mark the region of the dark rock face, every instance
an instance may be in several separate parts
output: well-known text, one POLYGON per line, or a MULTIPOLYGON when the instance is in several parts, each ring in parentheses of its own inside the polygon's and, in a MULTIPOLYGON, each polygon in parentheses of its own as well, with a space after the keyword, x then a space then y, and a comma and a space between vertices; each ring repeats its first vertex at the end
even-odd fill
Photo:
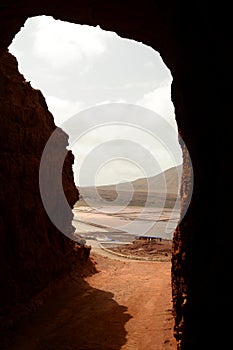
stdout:
MULTIPOLYGON (((84 261, 88 256, 88 248, 81 248, 74 251, 74 243, 58 231, 48 217, 40 197, 39 184, 39 168, 41 156, 44 147, 49 137, 56 127, 41 92, 32 88, 18 71, 16 59, 10 53, 3 53, 0 59, 0 74, 1 78, 0 93, 0 107, 1 125, 0 134, 1 152, 0 156, 1 178, 1 228, 0 245, 1 249, 0 306, 2 307, 26 300, 36 292, 42 289, 50 281, 72 268, 75 258, 84 261)), ((78 200, 78 194, 73 181, 72 170, 73 156, 69 152, 64 163, 63 182, 66 196, 71 206, 78 200)), ((67 135, 61 131, 56 146, 56 155, 64 154, 68 141, 67 135)), ((72 219, 72 214, 71 210, 63 216, 64 223, 73 231, 71 223, 72 219)), ((50 162, 55 163, 57 159, 51 159, 50 162)))
MULTIPOLYGON (((230 138, 227 118, 232 115, 232 108, 230 90, 226 89, 229 84, 228 67, 232 67, 232 59, 228 50, 231 30, 227 26, 233 22, 231 18, 227 19, 227 13, 232 13, 230 9, 204 3, 189 3, 178 1, 157 2, 148 0, 141 3, 129 0, 110 2, 106 0, 96 1, 77 1, 69 0, 64 3, 51 0, 50 2, 40 1, 29 2, 25 1, 1 4, 2 15, 0 23, 1 32, 0 53, 4 52, 17 32, 28 17, 36 15, 51 15, 59 19, 81 24, 100 25, 103 29, 116 31, 119 35, 141 41, 159 51, 173 75, 172 98, 175 106, 177 122, 181 135, 187 146, 193 163, 195 184, 191 205, 184 219, 177 229, 174 237, 172 265, 172 278, 175 325, 175 335, 178 341, 178 348, 183 350, 220 348, 223 340, 232 349, 232 344, 230 328, 232 324, 224 322, 224 310, 232 308, 231 278, 231 250, 233 239, 230 230, 226 230, 226 222, 232 211, 227 203, 232 174, 227 153, 230 138), (219 24, 219 18, 224 18, 224 23, 219 24), (214 234, 218 230, 218 240, 214 234)), ((4 54, 1 59, 1 69, 0 98, 4 108, 1 112, 1 184, 2 218, 0 223, 1 229, 1 282, 4 282, 5 300, 10 301, 28 297, 35 289, 35 283, 38 290, 55 274, 69 268, 67 257, 71 251, 70 242, 60 235, 49 221, 41 204, 35 179, 37 175, 40 155, 46 140, 54 128, 54 124, 40 93, 32 89, 16 71, 15 61, 10 55, 4 54), (34 231, 36 224, 40 225, 40 229, 34 231)), ((182 192, 184 205, 190 186, 189 178, 191 169, 184 151, 184 166, 182 192)), ((65 182, 65 191, 69 192, 72 204, 76 195, 72 186, 72 177, 69 171, 72 159, 70 154, 65 168, 69 175, 69 188, 65 182)), ((61 134, 60 148, 64 148, 67 141, 61 134)))

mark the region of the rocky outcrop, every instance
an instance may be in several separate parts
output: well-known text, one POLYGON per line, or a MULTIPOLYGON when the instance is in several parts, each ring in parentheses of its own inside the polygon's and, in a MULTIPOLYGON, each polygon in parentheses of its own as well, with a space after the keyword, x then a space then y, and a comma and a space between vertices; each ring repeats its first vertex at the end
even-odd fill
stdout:
MULTIPOLYGON (((51 114, 40 91, 33 89, 18 71, 16 59, 10 53, 3 53, 0 59, 0 115, 1 119, 0 138, 1 197, 0 246, 1 251, 0 258, 1 273, 0 280, 0 306, 3 307, 27 300, 33 295, 44 287, 53 279, 70 270, 77 261, 84 263, 88 257, 89 249, 84 247, 74 247, 74 243, 59 231, 50 220, 43 206, 39 189, 39 168, 41 156, 46 142, 56 127, 51 114)), ((71 206, 78 200, 78 193, 74 184, 72 171, 73 155, 69 152, 64 163, 63 178, 63 184, 68 202, 71 206)), ((56 146, 56 155, 64 154, 68 141, 67 135, 61 131, 56 146)), ((71 225, 72 215, 71 211, 63 216, 64 223, 73 230, 71 225)), ((55 163, 57 159, 49 159, 50 163, 55 163)))
MULTIPOLYGON (((141 41, 159 51, 173 75, 172 97, 175 107, 177 122, 181 135, 189 149, 194 169, 195 186, 191 204, 187 213, 175 234, 173 246, 172 275, 174 311, 176 325, 175 334, 180 350, 222 348, 222 341, 232 349, 231 330, 231 323, 224 322, 224 310, 232 307, 232 295, 231 291, 232 273, 231 266, 233 238, 231 231, 225 226, 232 214, 231 206, 227 206, 232 175, 228 152, 231 137, 228 119, 232 114, 232 107, 229 86, 229 71, 232 64, 229 48, 232 19, 227 17, 232 11, 219 3, 172 1, 151 1, 137 2, 129 0, 119 1, 77 1, 69 0, 65 2, 49 1, 21 1, 1 2, 1 15, 0 26, 1 30, 0 53, 4 52, 16 33, 28 17, 36 15, 51 15, 59 19, 81 24, 100 25, 103 29, 116 31, 119 35, 141 41), (224 19, 224 23, 219 24, 220 18, 224 19)), ((1 236, 1 280, 4 284, 5 292, 5 300, 19 300, 22 296, 26 298, 37 288, 41 288, 54 275, 69 268, 68 256, 71 251, 70 244, 53 226, 49 221, 40 202, 35 177, 37 176, 39 155, 54 126, 51 116, 47 111, 42 95, 33 89, 18 74, 18 78, 11 73, 16 61, 5 54, 2 59, 0 94, 4 108, 1 125, 1 169, 2 201, 1 236), (37 232, 35 223, 41 226, 37 232)), ((184 202, 190 186, 189 179, 190 168, 184 155, 185 164, 182 189, 184 202)), ((65 147, 67 141, 63 134, 60 147, 65 147)))

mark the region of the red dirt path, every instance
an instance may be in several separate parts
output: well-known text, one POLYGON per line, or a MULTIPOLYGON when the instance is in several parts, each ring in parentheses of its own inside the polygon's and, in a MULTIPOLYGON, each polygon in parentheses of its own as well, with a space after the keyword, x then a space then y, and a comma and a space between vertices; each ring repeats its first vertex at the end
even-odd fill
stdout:
POLYGON ((29 321, 22 322, 8 345, 7 349, 12 350, 149 350, 172 350, 176 348, 173 336, 173 321, 171 311, 172 306, 171 301, 170 270, 171 266, 170 262, 152 262, 112 259, 92 253, 91 255, 99 272, 82 280, 80 277, 69 278, 61 285, 54 290, 46 301, 31 317, 29 321))

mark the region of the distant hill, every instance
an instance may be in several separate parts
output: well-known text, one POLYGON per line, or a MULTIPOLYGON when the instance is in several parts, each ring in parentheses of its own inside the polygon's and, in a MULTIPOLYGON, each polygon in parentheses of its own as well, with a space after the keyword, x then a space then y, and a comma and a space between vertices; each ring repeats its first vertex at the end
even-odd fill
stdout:
POLYGON ((115 185, 110 185, 94 187, 87 187, 79 188, 80 194, 80 199, 77 205, 89 205, 85 202, 88 201, 90 205, 124 205, 128 203, 132 206, 144 206, 146 205, 158 207, 164 206, 170 208, 174 206, 177 198, 179 198, 179 191, 181 179, 182 165, 171 168, 159 174, 149 178, 142 178, 129 182, 122 183, 115 185), (150 185, 150 190, 148 194, 148 182, 150 185), (132 199, 129 202, 130 195, 133 193, 132 199))
POLYGON ((116 191, 116 186, 117 186, 118 191, 127 191, 128 185, 130 183, 133 187, 135 192, 148 192, 148 182, 150 183, 150 187, 153 192, 160 193, 164 193, 165 187, 166 185, 167 193, 173 194, 177 194, 179 189, 182 169, 181 164, 180 166, 171 168, 159 174, 149 178, 141 178, 130 182, 121 183, 117 185, 112 185, 100 186, 97 187, 98 190, 105 190, 116 191))

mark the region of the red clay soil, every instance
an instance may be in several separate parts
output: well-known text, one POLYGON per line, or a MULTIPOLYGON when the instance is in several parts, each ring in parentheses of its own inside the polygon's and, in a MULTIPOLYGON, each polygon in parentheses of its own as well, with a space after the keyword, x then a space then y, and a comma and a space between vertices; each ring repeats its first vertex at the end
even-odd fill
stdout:
POLYGON ((20 323, 11 333, 10 340, 8 339, 5 349, 14 350, 140 350, 171 350, 176 348, 173 336, 173 320, 171 312, 172 305, 171 300, 170 272, 171 266, 170 262, 154 262, 127 260, 123 261, 109 258, 92 253, 91 256, 95 263, 98 272, 83 279, 77 275, 67 278, 55 288, 48 298, 28 320, 20 323))

